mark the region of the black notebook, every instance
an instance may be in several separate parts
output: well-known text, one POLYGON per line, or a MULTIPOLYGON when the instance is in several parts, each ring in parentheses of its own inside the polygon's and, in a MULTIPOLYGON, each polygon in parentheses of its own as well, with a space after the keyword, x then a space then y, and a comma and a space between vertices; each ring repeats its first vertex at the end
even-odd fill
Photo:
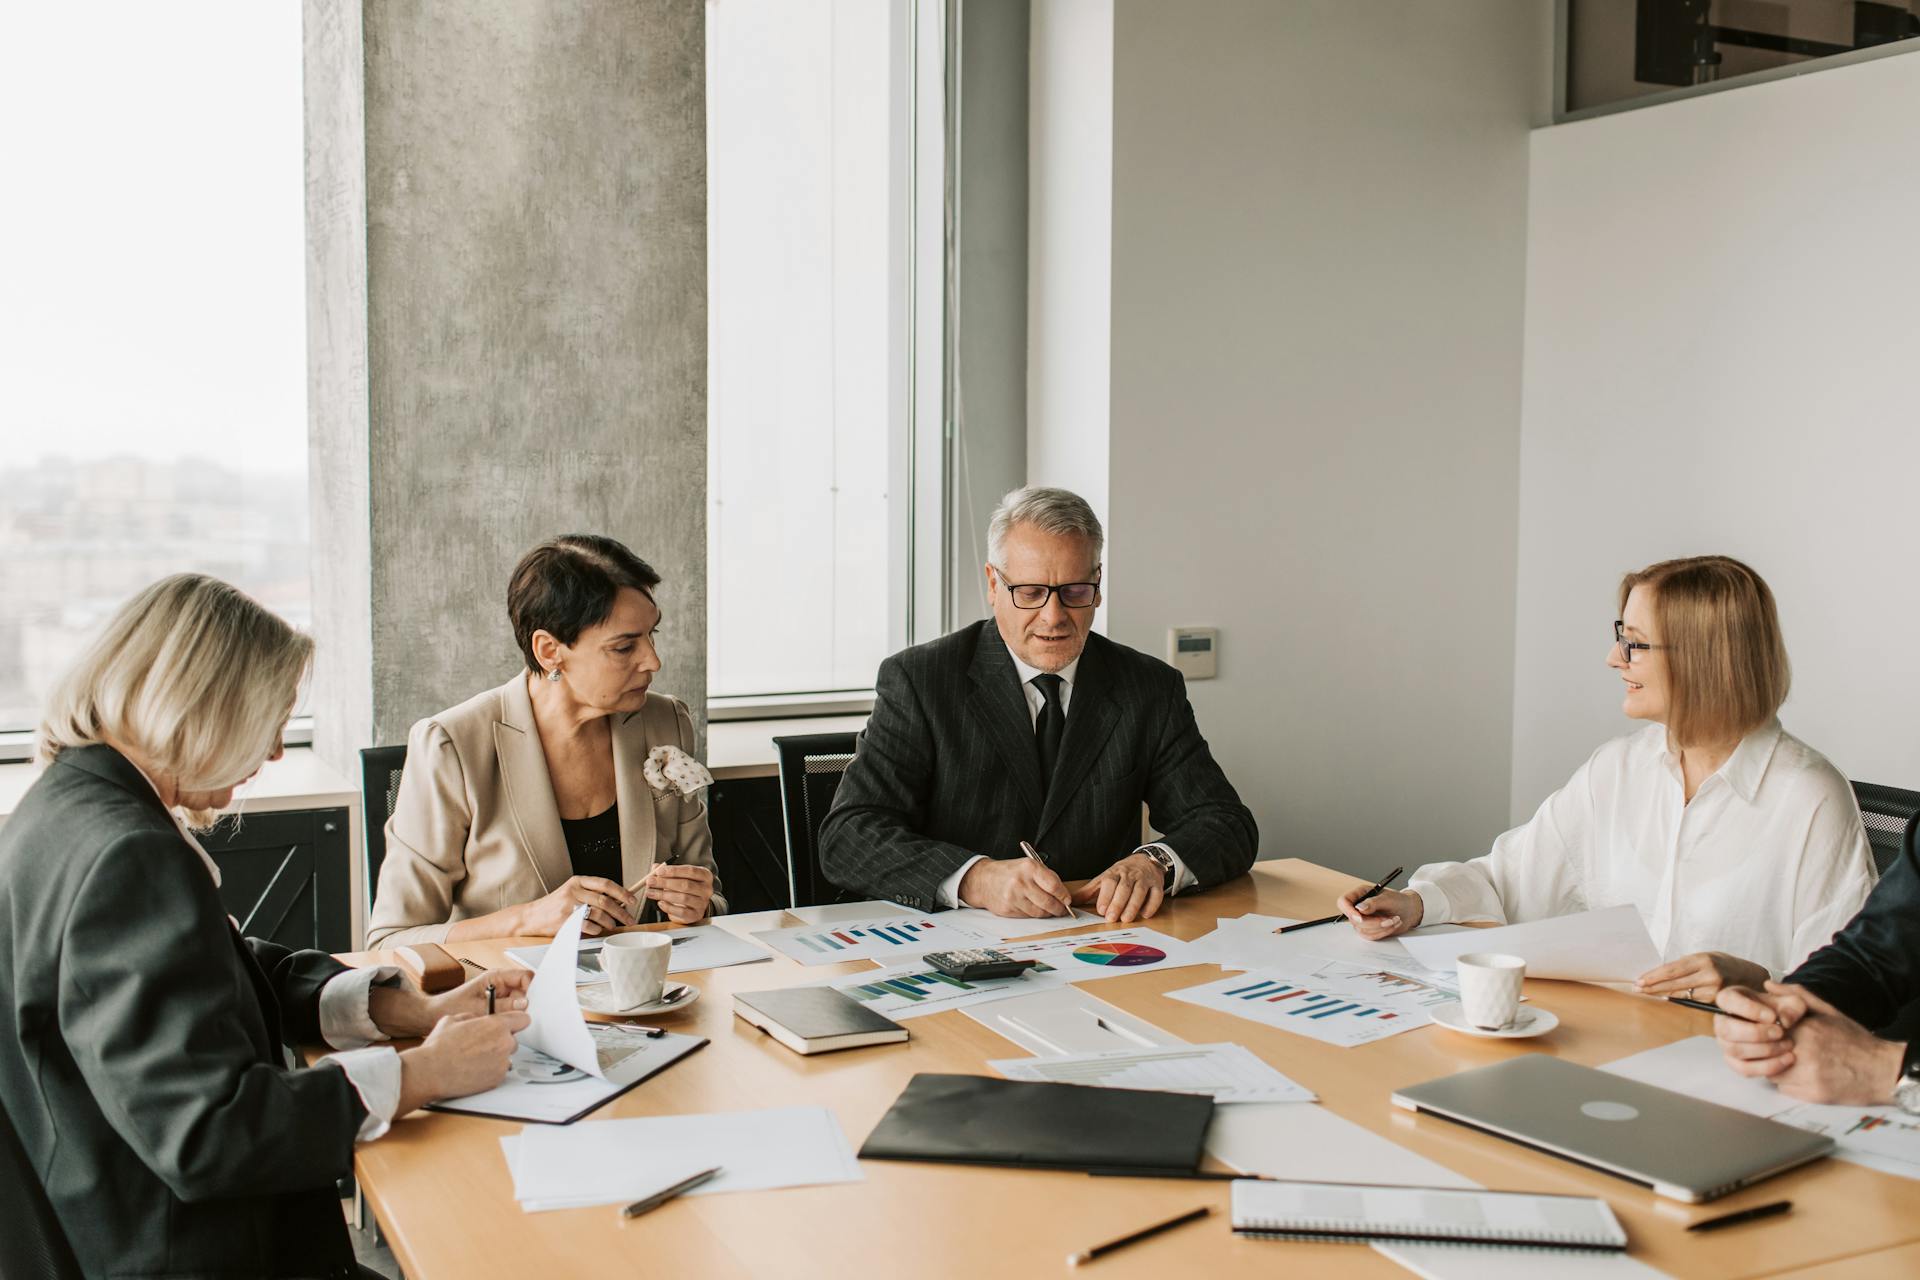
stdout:
POLYGON ((901 1042, 910 1038, 906 1028, 830 987, 799 987, 734 994, 734 1013, 795 1052, 805 1055, 874 1044, 901 1042))
POLYGON ((911 1160, 1043 1168, 1191 1171, 1198 1167, 1214 1105, 1212 1097, 1165 1092, 1013 1081, 970 1075, 920 1073, 914 1077, 859 1150, 860 1158, 911 1160))

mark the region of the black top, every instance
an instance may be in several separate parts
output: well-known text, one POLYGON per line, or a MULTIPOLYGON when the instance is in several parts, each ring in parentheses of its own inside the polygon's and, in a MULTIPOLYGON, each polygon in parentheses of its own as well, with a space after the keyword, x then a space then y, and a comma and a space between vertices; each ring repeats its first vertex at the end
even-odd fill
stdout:
POLYGON ((578 876, 595 876, 620 882, 623 874, 618 808, 617 802, 599 814, 585 819, 560 819, 573 873, 578 876))
POLYGON ((65 749, 32 786, 0 832, 0 1099, 87 1276, 353 1276, 355 1265, 334 1182, 350 1172, 356 1133, 367 1112, 345 1073, 332 1065, 288 1069, 282 1046, 317 1042, 320 989, 345 968, 320 952, 296 952, 235 933, 207 870, 135 767, 108 746, 65 749))
POLYGON ((1887 1039, 1920 1040, 1920 870, 1912 850, 1907 851, 1888 869, 1857 914, 1828 945, 1811 954, 1785 981, 1804 985, 1855 1020, 1887 1039))

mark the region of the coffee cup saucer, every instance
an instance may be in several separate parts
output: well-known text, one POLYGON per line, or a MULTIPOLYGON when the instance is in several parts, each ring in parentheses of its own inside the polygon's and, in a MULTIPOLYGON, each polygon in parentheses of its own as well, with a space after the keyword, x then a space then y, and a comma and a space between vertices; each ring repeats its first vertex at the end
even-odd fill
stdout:
POLYGON ((610 1016, 635 1017, 671 1012, 690 1006, 700 996, 700 989, 690 984, 669 981, 664 984, 661 999, 634 1007, 620 1007, 615 1001, 611 983, 601 983, 577 988, 581 1010, 610 1016))
POLYGON ((1559 1019, 1550 1011, 1532 1004, 1523 1004, 1518 1007, 1513 1022, 1504 1028, 1486 1030, 1467 1022, 1463 1007, 1458 1001, 1432 1007, 1428 1011, 1436 1023, 1452 1030, 1479 1037, 1511 1039, 1536 1037, 1552 1030, 1559 1024, 1559 1019))

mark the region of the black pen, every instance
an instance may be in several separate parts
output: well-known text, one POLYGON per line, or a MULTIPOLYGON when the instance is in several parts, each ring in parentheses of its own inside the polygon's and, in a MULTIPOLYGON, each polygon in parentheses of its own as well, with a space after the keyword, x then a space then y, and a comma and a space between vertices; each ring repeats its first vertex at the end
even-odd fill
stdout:
POLYGON ((1068 1264, 1073 1267, 1089 1262, 1105 1254, 1159 1234, 1208 1215, 1210 1210, 1209 1206, 1202 1206, 1175 1217, 1069 1256, 1068 1264))
MULTIPOLYGON (((1047 867, 1045 860, 1033 845, 1025 840, 1020 840, 1020 846, 1026 856, 1043 867, 1047 867)), ((1069 916, 1072 914, 1072 910, 1070 906, 1065 913, 1069 916)))
POLYGON ((680 1195, 707 1182, 722 1172, 722 1168, 717 1166, 695 1174, 655 1194, 625 1206, 620 1213, 623 1218, 637 1217, 659 1207, 680 1195))
POLYGON ((1791 1209, 1792 1201, 1782 1200, 1696 1222, 1686 1227, 1687 1231, 1708 1231, 1783 1214, 1791 1209))
POLYGON ((491 1017, 495 1012, 496 992, 494 983, 490 982, 486 985, 487 1013, 491 1017))
POLYGON ((1685 997, 1668 996, 1668 1002, 1686 1007, 1716 1014, 1752 1024, 1763 1025, 1757 1019, 1733 1012, 1708 1002, 1685 997))
MULTIPOLYGON (((1279 935, 1316 926, 1339 922, 1348 918, 1343 914, 1333 915, 1283 926, 1273 930, 1274 934, 1279 935)), ((1364 902, 1383 891, 1395 879, 1403 873, 1405 867, 1397 867, 1356 900, 1354 905, 1364 902)))

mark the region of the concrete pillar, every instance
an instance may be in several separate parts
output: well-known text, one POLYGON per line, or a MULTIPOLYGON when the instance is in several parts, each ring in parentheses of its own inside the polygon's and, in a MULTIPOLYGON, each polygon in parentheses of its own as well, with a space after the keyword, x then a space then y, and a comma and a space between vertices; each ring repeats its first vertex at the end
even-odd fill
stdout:
POLYGON ((310 393, 315 631, 320 650, 313 694, 317 749, 335 768, 354 769, 358 747, 402 741, 411 722, 503 680, 520 665, 504 610, 507 576, 522 550, 555 533, 600 532, 621 539, 663 573, 663 672, 655 687, 687 700, 703 725, 706 679, 706 239, 704 6, 692 0, 383 0, 305 0, 310 393))

